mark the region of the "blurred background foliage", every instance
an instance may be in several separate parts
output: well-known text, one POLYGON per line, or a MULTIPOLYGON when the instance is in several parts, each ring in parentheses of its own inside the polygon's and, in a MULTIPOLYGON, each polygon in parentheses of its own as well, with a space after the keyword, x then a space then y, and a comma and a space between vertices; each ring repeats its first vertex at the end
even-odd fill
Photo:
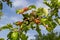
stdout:
MULTIPOLYGON (((20 21, 14 22, 13 24, 9 24, 9 22, 7 25, 0 27, 0 31, 7 29, 11 30, 10 31, 7 35, 8 39, 6 40, 21 40, 19 39, 24 40, 28 40, 28 36, 26 34, 28 30, 33 29, 31 30, 36 30, 38 34, 39 35, 35 35, 36 39, 34 40, 60 40, 60 32, 59 34, 52 32, 57 25, 60 25, 60 18, 58 14, 60 7, 60 1, 58 0, 44 0, 43 3, 49 7, 49 9, 43 8, 42 7, 38 8, 34 5, 31 5, 25 8, 20 9, 16 10, 17 15, 18 14, 22 14, 23 18, 24 17, 22 22, 20 21), (40 27, 38 26, 43 25, 49 33, 45 35, 42 35, 40 27), (32 11, 29 15, 29 13, 24 13, 30 10, 32 10, 32 11), (13 25, 17 26, 14 28, 13 25), (53 18, 54 15, 55 18, 53 18), (32 25, 36 24, 35 25, 35 26, 32 25), (48 3, 48 1, 49 1, 49 2, 48 3), (33 10, 33 9, 34 9, 35 10, 33 10)), ((9 0, 0 0, 0 16, 4 15, 2 13, 3 6, 3 2, 6 2, 7 5, 11 7, 12 7, 12 2, 9 0)), ((1 40, 4 40, 2 37, 1 40)), ((33 40, 32 38, 31 40, 33 40)))

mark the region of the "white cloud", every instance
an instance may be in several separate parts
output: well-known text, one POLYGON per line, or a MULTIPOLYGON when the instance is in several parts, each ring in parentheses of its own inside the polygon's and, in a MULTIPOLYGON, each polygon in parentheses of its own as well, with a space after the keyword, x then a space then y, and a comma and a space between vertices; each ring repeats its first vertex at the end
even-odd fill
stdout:
POLYGON ((16 7, 23 7, 27 6, 28 2, 25 0, 14 0, 13 2, 13 6, 16 7))

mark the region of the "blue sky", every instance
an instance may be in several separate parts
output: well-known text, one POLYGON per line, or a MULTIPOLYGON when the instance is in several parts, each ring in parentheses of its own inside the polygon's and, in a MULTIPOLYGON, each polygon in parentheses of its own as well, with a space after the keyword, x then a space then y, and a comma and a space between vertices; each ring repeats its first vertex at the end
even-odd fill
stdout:
MULTIPOLYGON (((6 3, 2 3, 5 4, 3 6, 3 10, 2 10, 4 14, 1 20, 0 21, 0 26, 6 25, 8 23, 12 23, 16 21, 21 20, 22 22, 22 17, 23 19, 22 15, 20 15, 16 14, 16 9, 22 8, 28 6, 32 4, 36 5, 37 7, 41 7, 48 8, 45 4, 44 5, 42 0, 11 0, 13 3, 13 7, 12 8, 8 7, 6 3)), ((0 39, 2 37, 6 39, 7 37, 7 33, 8 35, 9 30, 4 30, 0 32, 0 39)), ((29 30, 27 34, 27 35, 31 36, 28 38, 33 38, 33 35, 38 33, 34 30, 32 31, 33 30, 29 30)), ((42 34, 43 33, 47 33, 46 29, 42 26, 40 27, 41 29, 42 34)), ((54 30, 54 31, 58 31, 59 33, 60 27, 58 25, 54 30)), ((60 14, 59 13, 59 15, 60 15, 60 14)))

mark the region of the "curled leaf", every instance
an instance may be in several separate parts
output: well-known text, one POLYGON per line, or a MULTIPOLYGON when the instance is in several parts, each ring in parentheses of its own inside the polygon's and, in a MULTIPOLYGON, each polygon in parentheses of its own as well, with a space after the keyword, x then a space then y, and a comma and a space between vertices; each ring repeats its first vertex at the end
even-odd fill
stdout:
POLYGON ((36 9, 36 6, 35 5, 31 5, 27 7, 30 9, 36 9))

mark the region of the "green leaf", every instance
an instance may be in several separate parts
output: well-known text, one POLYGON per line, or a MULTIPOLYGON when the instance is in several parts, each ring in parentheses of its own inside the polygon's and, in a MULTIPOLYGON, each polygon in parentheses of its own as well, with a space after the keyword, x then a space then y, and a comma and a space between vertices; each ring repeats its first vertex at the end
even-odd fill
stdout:
POLYGON ((56 8, 52 10, 50 15, 53 16, 54 14, 57 18, 58 16, 58 8, 56 8))
POLYGON ((29 26, 27 24, 23 24, 19 27, 22 28, 22 32, 23 30, 26 34, 29 29, 29 26))
POLYGON ((28 12, 27 14, 23 14, 24 19, 25 18, 28 18, 29 16, 28 12))
POLYGON ((1 30, 13 28, 14 27, 10 24, 8 24, 6 25, 1 27, 0 30, 1 32, 1 30))
POLYGON ((37 13, 42 13, 43 12, 43 8, 39 8, 37 9, 36 10, 37 13))
POLYGON ((0 12, 0 16, 4 15, 2 14, 4 13, 0 12))
POLYGON ((4 40, 4 38, 0 38, 0 40, 4 40))
POLYGON ((58 25, 56 23, 52 21, 53 22, 50 21, 47 28, 46 28, 49 32, 53 31, 53 29, 58 25))
POLYGON ((12 31, 14 32, 9 32, 8 37, 7 35, 8 39, 13 40, 19 40, 19 33, 16 31, 12 31))
POLYGON ((26 34, 29 29, 28 27, 30 26, 28 26, 24 27, 24 29, 25 32, 26 34))
POLYGON ((3 6, 2 2, 0 0, 0 10, 2 10, 3 6))
POLYGON ((38 17, 42 17, 43 15, 43 13, 36 13, 36 14, 38 17))
POLYGON ((54 8, 58 8, 58 0, 51 0, 52 6, 54 8))
POLYGON ((7 5, 11 7, 12 7, 12 2, 7 2, 7 5))
POLYGON ((46 16, 47 18, 48 14, 48 9, 44 8, 38 8, 37 10, 36 8, 37 15, 40 16, 46 16))
POLYGON ((16 10, 16 13, 19 14, 23 14, 24 12, 24 10, 23 9, 20 9, 16 10))
POLYGON ((43 12, 46 17, 48 16, 48 9, 44 8, 43 8, 43 12))
POLYGON ((19 14, 19 10, 16 10, 16 13, 19 14))
POLYGON ((46 1, 48 0, 43 0, 46 1))
POLYGON ((10 0, 6 0, 8 6, 12 7, 12 2, 10 0))
POLYGON ((49 27, 45 29, 49 32, 53 31, 53 28, 51 27, 49 27))
POLYGON ((9 40, 10 38, 11 40, 11 34, 14 32, 9 32, 7 36, 9 40))
POLYGON ((30 10, 34 8, 35 10, 36 8, 36 6, 35 5, 31 5, 27 7, 30 9, 30 10))
POLYGON ((43 22, 48 21, 46 20, 48 19, 44 18, 39 19, 42 21, 40 22, 43 22))
POLYGON ((1 13, 0 11, 0 20, 3 15, 2 11, 1 13))
POLYGON ((21 40, 27 40, 28 39, 28 35, 27 37, 26 35, 22 33, 20 36, 21 36, 21 40))
POLYGON ((60 25, 60 18, 55 18, 54 20, 60 25))
POLYGON ((52 8, 52 4, 46 1, 44 1, 44 5, 45 3, 48 7, 52 8))
POLYGON ((14 32, 11 34, 11 38, 13 39, 10 40, 19 40, 19 33, 18 32, 14 32))
POLYGON ((32 29, 36 28, 32 25, 34 25, 34 22, 31 22, 30 25, 29 25, 31 29, 32 29))
POLYGON ((36 25, 36 30, 39 36, 41 37, 42 36, 41 29, 40 30, 39 25, 36 25))

